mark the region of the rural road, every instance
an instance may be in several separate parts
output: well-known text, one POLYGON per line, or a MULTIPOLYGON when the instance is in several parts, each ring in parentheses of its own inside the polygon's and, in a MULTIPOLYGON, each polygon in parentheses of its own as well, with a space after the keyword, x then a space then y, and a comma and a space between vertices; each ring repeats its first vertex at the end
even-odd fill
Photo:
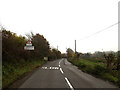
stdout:
POLYGON ((117 87, 108 82, 94 77, 90 75, 85 73, 80 70, 75 66, 71 64, 71 63, 66 60, 68 59, 58 59, 60 60, 50 61, 41 67, 39 67, 39 69, 32 74, 19 88, 68 88, 70 90, 75 90, 75 88, 115 88, 117 87))

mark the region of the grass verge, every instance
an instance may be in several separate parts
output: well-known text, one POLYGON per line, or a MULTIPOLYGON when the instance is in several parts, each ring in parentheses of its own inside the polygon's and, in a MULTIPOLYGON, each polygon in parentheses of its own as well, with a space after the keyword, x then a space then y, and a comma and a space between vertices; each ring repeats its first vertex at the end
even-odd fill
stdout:
POLYGON ((105 64, 101 63, 103 64, 97 62, 93 62, 89 60, 81 59, 75 60, 77 59, 68 58, 68 61, 75 65, 80 69, 83 71, 93 75, 96 77, 101 78, 105 80, 107 80, 114 83, 114 84, 118 85, 119 81, 119 79, 108 72, 107 68, 106 68, 105 64))
POLYGON ((25 61, 26 60, 23 59, 19 60, 19 62, 9 63, 11 62, 5 62, 3 66, 2 64, 2 87, 3 89, 8 87, 21 76, 28 72, 30 72, 35 68, 40 66, 44 64, 46 61, 42 60, 35 60, 37 59, 33 60, 25 61))

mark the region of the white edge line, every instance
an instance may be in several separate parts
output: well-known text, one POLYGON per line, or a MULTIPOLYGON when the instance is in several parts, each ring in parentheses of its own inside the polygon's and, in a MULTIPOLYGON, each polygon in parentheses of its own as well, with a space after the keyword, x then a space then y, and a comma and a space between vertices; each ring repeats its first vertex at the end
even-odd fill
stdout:
POLYGON ((63 74, 64 73, 61 67, 60 69, 61 73, 63 74))
POLYGON ((74 89, 67 78, 65 76, 65 79, 67 82, 71 90, 75 90, 74 89))

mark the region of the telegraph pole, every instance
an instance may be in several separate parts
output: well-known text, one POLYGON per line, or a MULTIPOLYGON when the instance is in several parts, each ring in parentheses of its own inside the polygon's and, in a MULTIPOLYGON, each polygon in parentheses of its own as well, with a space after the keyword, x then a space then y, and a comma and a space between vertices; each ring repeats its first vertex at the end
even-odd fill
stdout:
POLYGON ((57 47, 57 52, 58 50, 58 45, 57 47))
POLYGON ((76 53, 76 39, 75 41, 75 55, 76 53))

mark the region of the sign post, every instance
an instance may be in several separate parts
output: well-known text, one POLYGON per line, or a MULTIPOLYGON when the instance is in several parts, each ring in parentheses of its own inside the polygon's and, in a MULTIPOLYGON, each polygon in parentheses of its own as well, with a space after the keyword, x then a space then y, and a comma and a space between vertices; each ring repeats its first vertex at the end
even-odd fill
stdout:
POLYGON ((34 46, 32 46, 32 44, 31 40, 28 40, 25 47, 24 46, 24 50, 34 50, 34 46))

